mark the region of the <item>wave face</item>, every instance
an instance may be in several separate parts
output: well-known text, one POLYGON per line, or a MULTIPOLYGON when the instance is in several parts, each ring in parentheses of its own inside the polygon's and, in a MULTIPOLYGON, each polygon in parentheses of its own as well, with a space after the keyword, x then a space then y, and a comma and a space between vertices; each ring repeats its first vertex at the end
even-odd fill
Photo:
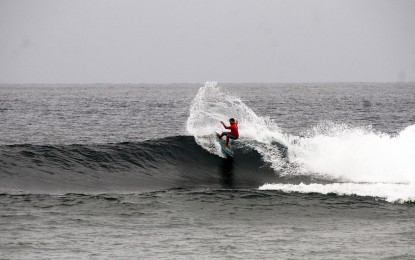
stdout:
POLYGON ((291 177, 308 176, 319 180, 318 186, 297 186, 302 184, 297 184, 281 186, 277 183, 261 186, 262 189, 276 189, 285 191, 306 192, 318 192, 325 193, 328 188, 330 193, 347 194, 360 194, 384 198, 391 201, 412 201, 415 197, 415 189, 411 189, 415 183, 415 125, 409 126, 396 135, 377 132, 369 127, 359 128, 348 125, 329 122, 322 122, 305 133, 301 137, 282 133, 277 124, 268 118, 259 116, 238 98, 222 91, 215 82, 208 82, 199 91, 192 103, 187 124, 187 131, 194 136, 197 143, 208 152, 221 156, 220 148, 212 133, 220 127, 219 121, 233 117, 238 119, 241 137, 236 143, 243 148, 255 150, 266 163, 270 165, 279 176, 291 177), (330 186, 321 186, 322 178, 333 184, 330 186), (386 190, 377 189, 372 187, 380 187, 387 184, 386 190), (346 193, 344 183, 351 183, 348 188, 346 193), (403 190, 400 197, 399 190, 403 190))
MULTIPOLYGON (((256 188, 260 185, 279 179, 256 151, 234 146, 235 151, 238 155, 238 160, 226 160, 206 151, 196 144, 193 137, 187 136, 177 136, 135 143, 127 143, 84 145, 9 145, 0 147, 0 176, 3 192, 67 192, 126 192, 145 191, 170 188, 186 188, 201 187, 224 188, 256 188)), ((307 178, 298 178, 297 180, 281 179, 280 182, 295 183, 307 182, 307 178)))

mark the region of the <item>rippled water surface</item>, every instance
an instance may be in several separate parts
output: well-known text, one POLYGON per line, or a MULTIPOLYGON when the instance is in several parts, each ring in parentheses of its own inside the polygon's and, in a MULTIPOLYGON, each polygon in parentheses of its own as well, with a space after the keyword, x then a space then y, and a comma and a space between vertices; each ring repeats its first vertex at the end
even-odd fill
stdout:
POLYGON ((70 194, 64 195, 41 195, 1 196, 3 241, 2 246, 3 257, 20 258, 92 258, 122 257, 131 258, 287 258, 300 259, 304 258, 351 259, 379 259, 389 257, 400 259, 410 259, 414 257, 413 244, 415 237, 415 229, 413 221, 415 210, 411 205, 392 204, 363 197, 351 199, 347 197, 291 194, 276 192, 263 192, 248 190, 173 190, 127 195, 113 194, 91 195, 70 194))

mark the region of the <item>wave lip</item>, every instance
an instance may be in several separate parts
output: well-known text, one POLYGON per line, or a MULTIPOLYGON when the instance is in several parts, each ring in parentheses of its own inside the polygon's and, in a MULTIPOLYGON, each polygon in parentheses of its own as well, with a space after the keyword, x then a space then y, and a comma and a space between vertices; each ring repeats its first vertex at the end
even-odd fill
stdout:
POLYGON ((291 192, 306 193, 313 193, 328 194, 333 193, 339 195, 348 195, 367 196, 381 198, 389 202, 395 202, 399 203, 410 202, 415 202, 415 185, 411 184, 376 183, 342 183, 320 184, 315 183, 309 184, 299 183, 301 184, 265 184, 258 188, 261 190, 277 190, 289 193, 291 192))

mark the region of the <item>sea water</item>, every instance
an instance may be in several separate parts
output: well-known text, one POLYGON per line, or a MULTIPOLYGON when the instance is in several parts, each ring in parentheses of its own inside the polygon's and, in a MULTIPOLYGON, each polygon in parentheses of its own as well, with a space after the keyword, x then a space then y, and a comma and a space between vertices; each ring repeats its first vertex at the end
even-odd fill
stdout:
POLYGON ((227 259, 240 258, 305 259, 415 259, 415 207, 415 83, 245 84, 225 84, 209 82, 203 84, 133 85, 0 85, 0 259, 72 258, 116 258, 165 259, 178 258, 227 259), (233 160, 226 159, 214 134, 231 116, 239 121, 240 139, 230 144, 235 156, 233 160))

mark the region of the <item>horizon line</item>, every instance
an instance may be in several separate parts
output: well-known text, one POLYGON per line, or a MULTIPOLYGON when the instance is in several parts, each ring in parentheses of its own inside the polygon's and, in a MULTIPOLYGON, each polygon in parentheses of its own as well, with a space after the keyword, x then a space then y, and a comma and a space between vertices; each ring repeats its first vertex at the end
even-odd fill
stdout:
POLYGON ((86 83, 26 83, 28 82, 22 83, 0 83, 0 85, 170 85, 183 84, 187 85, 200 84, 204 84, 207 82, 216 82, 219 84, 238 84, 242 85, 253 84, 322 84, 345 83, 384 83, 382 84, 389 83, 415 83, 415 81, 321 81, 287 82, 221 82, 213 80, 212 81, 196 82, 175 82, 165 83, 159 82, 161 83, 151 82, 142 82, 134 83, 130 82, 120 83, 106 83, 102 82, 90 83, 92 82, 86 83))

